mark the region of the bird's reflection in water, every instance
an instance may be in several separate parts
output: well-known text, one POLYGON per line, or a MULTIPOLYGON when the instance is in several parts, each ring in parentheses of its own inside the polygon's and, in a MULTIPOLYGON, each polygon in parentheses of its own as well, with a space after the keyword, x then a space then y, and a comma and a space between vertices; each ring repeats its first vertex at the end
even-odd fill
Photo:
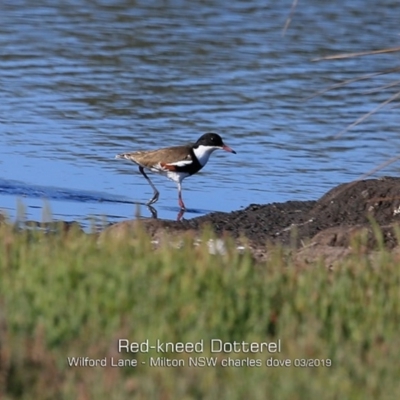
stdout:
MULTIPOLYGON (((151 205, 147 205, 147 207, 151 214, 151 218, 157 219, 158 218, 158 214, 156 209, 152 206, 151 205)), ((186 210, 180 209, 177 215, 177 221, 181 221, 182 218, 185 213, 186 210)))
POLYGON ((151 215, 152 218, 156 219, 158 218, 158 214, 156 209, 152 206, 151 205, 147 205, 148 210, 150 211, 151 215))
MULTIPOLYGON (((156 209, 151 205, 140 203, 136 203, 136 209, 135 216, 138 220, 144 217, 141 212, 141 206, 145 206, 149 211, 151 215, 151 217, 149 218, 158 219, 158 213, 156 209)), ((179 211, 177 215, 177 221, 181 221, 186 211, 187 210, 179 209, 179 211)))

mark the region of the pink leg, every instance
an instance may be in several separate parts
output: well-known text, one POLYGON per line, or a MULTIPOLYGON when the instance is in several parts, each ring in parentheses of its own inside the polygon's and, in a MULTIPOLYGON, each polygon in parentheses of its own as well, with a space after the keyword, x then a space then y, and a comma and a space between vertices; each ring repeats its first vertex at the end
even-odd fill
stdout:
POLYGON ((178 214, 177 217, 177 221, 181 221, 182 218, 185 212, 185 210, 181 209, 178 214))
POLYGON ((182 192, 181 183, 178 183, 178 202, 181 209, 181 210, 185 210, 186 208, 183 202, 182 197, 181 190, 182 192))

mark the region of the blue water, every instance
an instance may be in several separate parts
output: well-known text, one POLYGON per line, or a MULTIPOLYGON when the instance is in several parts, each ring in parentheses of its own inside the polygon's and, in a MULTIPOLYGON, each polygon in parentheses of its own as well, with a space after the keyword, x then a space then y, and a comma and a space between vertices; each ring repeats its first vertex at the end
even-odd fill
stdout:
MULTIPOLYGON (((98 1, 78 0, 65 2, 20 0, 2 2, 0 16, 0 82, 2 93, 0 108, 0 208, 13 218, 21 211, 20 203, 24 204, 27 218, 41 220, 44 207, 49 207, 56 219, 86 221, 88 216, 116 221, 132 218, 137 212, 136 202, 144 203, 152 196, 152 190, 134 164, 113 158, 120 152, 150 149, 195 141, 202 133, 216 131, 238 154, 215 152, 202 172, 183 181, 183 198, 189 210, 184 217, 189 218, 214 210, 229 211, 243 208, 252 203, 316 199, 337 184, 356 179, 397 153, 400 144, 398 100, 339 138, 334 138, 340 131, 398 91, 400 87, 378 88, 399 79, 399 72, 379 76, 330 91, 308 100, 309 96, 338 82, 400 65, 399 53, 332 61, 312 62, 315 57, 399 46, 400 5, 390 0, 378 2, 360 0, 328 4, 323 1, 300 1, 286 35, 282 37, 282 30, 290 11, 291 1, 160 1, 98 1)), ((155 206, 160 218, 175 219, 178 209, 176 185, 165 178, 151 175, 161 194, 155 206)), ((398 175, 400 166, 397 162, 374 175, 398 175)), ((142 205, 139 211, 146 217, 152 214, 142 205)))

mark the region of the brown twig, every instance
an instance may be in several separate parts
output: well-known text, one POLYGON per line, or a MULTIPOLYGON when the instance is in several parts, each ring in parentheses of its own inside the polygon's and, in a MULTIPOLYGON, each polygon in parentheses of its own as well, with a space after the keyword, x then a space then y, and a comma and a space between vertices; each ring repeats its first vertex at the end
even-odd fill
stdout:
POLYGON ((400 198, 400 196, 393 196, 389 197, 378 197, 372 198, 368 200, 366 200, 367 203, 376 202, 381 202, 388 201, 399 200, 400 198))

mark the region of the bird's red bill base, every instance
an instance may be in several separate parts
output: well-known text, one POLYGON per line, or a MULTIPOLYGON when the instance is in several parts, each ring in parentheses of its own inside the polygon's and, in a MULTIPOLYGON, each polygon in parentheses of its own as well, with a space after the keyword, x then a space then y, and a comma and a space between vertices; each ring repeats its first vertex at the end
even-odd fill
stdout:
POLYGON ((223 145, 222 149, 228 152, 232 152, 230 153, 236 154, 236 150, 235 152, 233 149, 226 145, 223 145))

